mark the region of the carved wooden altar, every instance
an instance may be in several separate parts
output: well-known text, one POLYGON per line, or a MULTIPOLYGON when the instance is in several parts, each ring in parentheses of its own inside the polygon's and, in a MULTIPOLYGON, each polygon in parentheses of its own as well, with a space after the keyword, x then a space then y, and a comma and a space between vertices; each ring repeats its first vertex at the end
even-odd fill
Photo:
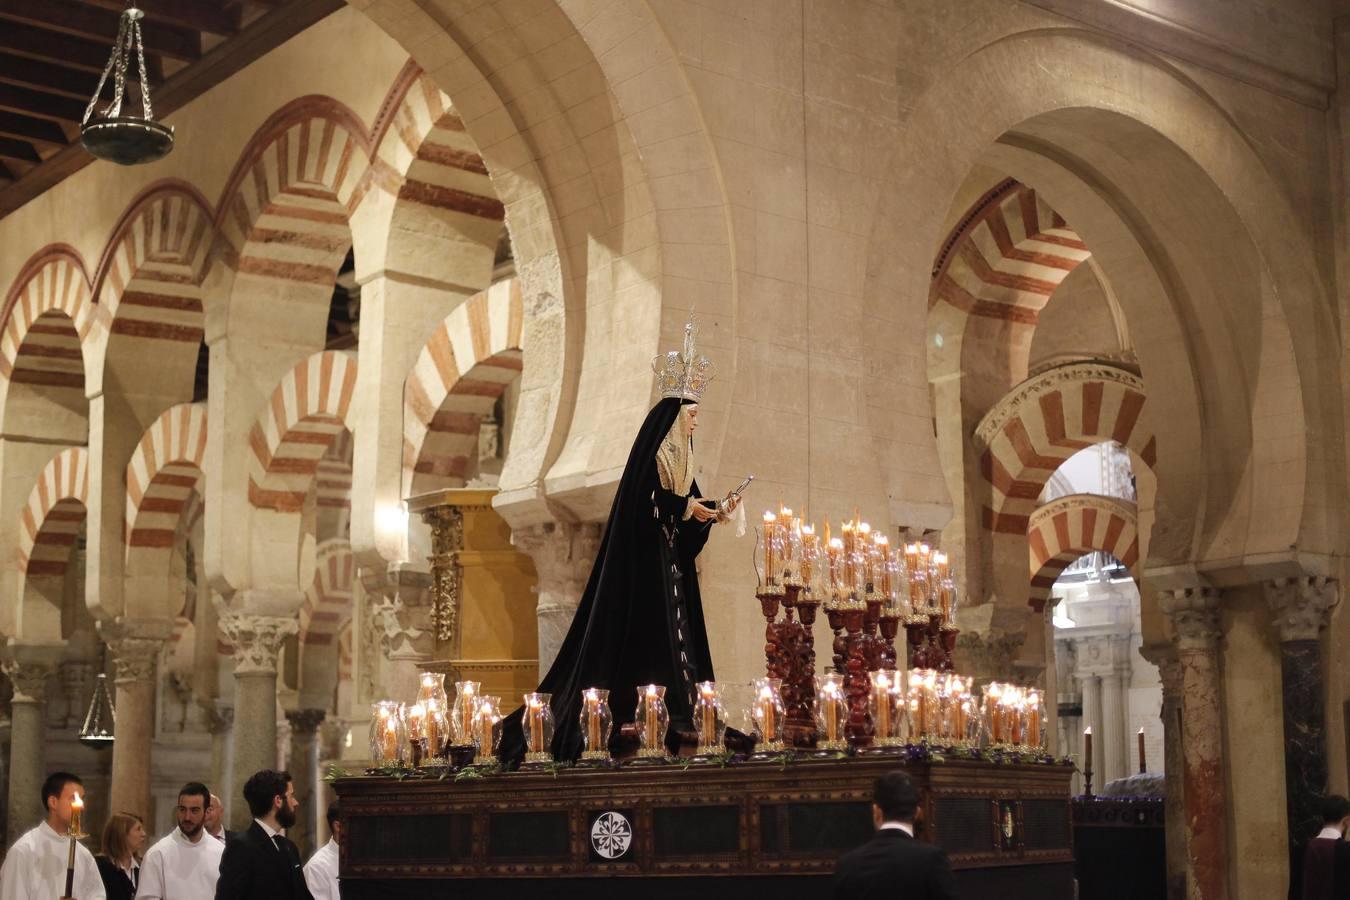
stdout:
MULTIPOLYGON (((861 757, 842 760, 749 763, 629 770, 564 770, 557 773, 512 773, 464 780, 349 778, 336 781, 345 827, 340 855, 343 898, 377 898, 481 895, 518 897, 613 896, 619 890, 643 897, 729 896, 731 891, 770 889, 775 897, 828 897, 829 876, 838 857, 871 837, 870 794, 874 778, 900 764, 894 760, 861 757), (623 879, 598 885, 592 878, 623 879)), ((1069 802, 1069 767, 948 760, 905 764, 924 792, 920 837, 946 847, 964 896, 1066 900, 1072 897, 1073 854, 1069 802)))

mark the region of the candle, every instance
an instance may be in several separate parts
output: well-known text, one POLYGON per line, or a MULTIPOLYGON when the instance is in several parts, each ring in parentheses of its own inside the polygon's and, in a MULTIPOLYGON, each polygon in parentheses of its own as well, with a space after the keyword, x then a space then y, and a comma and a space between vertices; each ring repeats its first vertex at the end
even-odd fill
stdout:
POLYGON ((408 711, 408 735, 410 740, 418 740, 424 737, 424 725, 425 709, 422 704, 418 703, 413 705, 408 711))
POLYGON ((801 580, 809 587, 813 574, 816 549, 816 538, 814 526, 807 524, 802 526, 802 532, 803 550, 801 564, 801 580))
POLYGON ((543 720, 540 701, 537 697, 530 696, 528 706, 528 715, 530 726, 530 752, 543 752, 543 720))
POLYGON ((874 675, 874 682, 873 689, 877 713, 876 732, 879 738, 890 738, 890 680, 887 673, 883 670, 878 670, 874 675))
POLYGON ((699 684, 699 689, 702 699, 702 708, 700 720, 700 735, 699 742, 701 746, 706 747, 714 746, 715 740, 716 702, 716 692, 715 687, 711 682, 699 684))
POLYGON ((398 756, 398 745, 397 722, 394 716, 391 714, 386 716, 381 745, 383 761, 388 764, 397 762, 398 756))
POLYGON ((595 688, 589 688, 584 693, 587 716, 588 750, 601 750, 600 729, 599 698, 595 688))
POLYGON ((658 713, 657 704, 659 697, 658 685, 651 684, 644 688, 646 698, 645 721, 645 732, 643 738, 643 749, 653 752, 657 750, 658 713))
POLYGON ((476 682, 460 682, 461 708, 461 732, 467 742, 472 742, 471 736, 473 732, 473 719, 476 707, 475 696, 476 682))
POLYGON ((1029 693, 1029 722, 1027 742, 1034 747, 1040 747, 1042 743, 1041 728, 1042 701, 1040 692, 1034 690, 1029 693))
POLYGON ((1093 754, 1092 753, 1093 748, 1092 741, 1092 729, 1089 725, 1084 731, 1083 737, 1084 741, 1084 771, 1090 773, 1092 769, 1093 754))
POLYGON ((763 736, 766 743, 770 743, 777 740, 774 699, 772 685, 765 684, 761 687, 759 699, 763 736))
POLYGON ((1142 775, 1147 772, 1145 741, 1145 729, 1141 726, 1137 735, 1139 766, 1139 771, 1142 775))
POLYGON ((425 735, 428 741, 429 752, 431 756, 438 757, 442 755, 441 751, 443 739, 439 722, 438 705, 435 699, 426 701, 425 735))
POLYGON ((774 538, 776 529, 777 517, 770 511, 766 511, 763 516, 763 530, 765 545, 764 549, 765 555, 765 585, 774 583, 775 579, 774 565, 775 567, 774 538))
POLYGON ((826 709, 827 741, 832 743, 837 741, 837 711, 836 707, 837 703, 837 696, 835 691, 827 689, 825 697, 826 709))
POLYGON ((80 820, 83 807, 83 801, 81 796, 78 792, 74 794, 72 802, 71 821, 69 832, 69 850, 64 897, 71 897, 73 893, 73 884, 76 855, 76 844, 80 831, 80 820))

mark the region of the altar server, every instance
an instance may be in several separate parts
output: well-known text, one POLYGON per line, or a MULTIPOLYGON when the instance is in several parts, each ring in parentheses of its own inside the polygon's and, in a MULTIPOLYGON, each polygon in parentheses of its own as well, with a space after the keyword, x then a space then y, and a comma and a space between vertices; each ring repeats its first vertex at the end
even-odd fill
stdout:
POLYGON ((333 801, 328 808, 326 817, 331 836, 329 841, 312 855, 304 868, 304 877, 314 900, 339 900, 340 896, 338 883, 339 861, 339 848, 342 830, 338 801, 333 801))
POLYGON ((210 799, 210 792, 202 783, 193 782, 185 785, 180 791, 176 811, 178 827, 151 847, 142 864, 136 900, 195 900, 214 896, 224 846, 206 833, 204 826, 206 809, 210 799))
POLYGON ((909 776, 896 770, 878 778, 874 786, 873 819, 877 830, 871 841, 841 858, 834 871, 834 900, 955 900, 958 896, 954 877, 945 852, 939 847, 917 840, 914 833, 919 804, 918 792, 909 776))
MULTIPOLYGON (((76 775, 58 771, 47 778, 42 789, 42 801, 46 816, 43 822, 20 837, 10 848, 0 869, 0 897, 4 900, 49 900, 66 896, 66 877, 70 846, 69 832, 73 805, 77 796, 83 798, 83 784, 76 775)), ((77 841, 72 895, 79 900, 106 900, 105 890, 95 861, 90 851, 77 841)))

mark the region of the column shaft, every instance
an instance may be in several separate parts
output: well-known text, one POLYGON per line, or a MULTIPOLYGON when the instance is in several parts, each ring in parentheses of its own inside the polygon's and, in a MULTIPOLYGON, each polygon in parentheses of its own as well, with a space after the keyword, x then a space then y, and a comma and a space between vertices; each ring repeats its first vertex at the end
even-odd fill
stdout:
POLYGON ((45 716, 46 681, 52 667, 38 664, 7 662, 4 670, 15 687, 11 705, 11 733, 7 812, 7 845, 12 845, 15 840, 42 819, 39 794, 45 777, 45 716))
POLYGON ((109 640, 115 666, 115 692, 114 707, 116 711, 115 740, 113 744, 109 809, 138 815, 151 822, 151 799, 150 780, 153 737, 155 733, 155 694, 157 658, 163 643, 159 639, 124 637, 109 640))
POLYGON ((325 715, 323 709, 303 709, 285 713, 291 727, 290 756, 288 762, 288 769, 293 778, 295 794, 299 802, 296 825, 287 834, 299 847, 303 859, 316 848, 315 841, 319 812, 317 804, 318 793, 318 750, 317 731, 325 715))
POLYGON ((1100 783, 1103 789, 1108 782, 1124 777, 1127 773, 1126 762, 1125 708, 1121 675, 1115 671, 1102 676, 1101 682, 1102 702, 1102 751, 1103 763, 1100 783))
MULTIPOLYGON (((1095 737, 1092 760, 1083 759, 1084 771, 1089 769, 1093 772, 1094 792, 1098 792, 1104 783, 1100 761, 1103 759, 1102 743, 1104 739, 1102 724, 1102 690, 1100 677, 1089 673, 1081 678, 1082 696, 1082 724, 1085 729, 1091 727, 1095 737)), ((1080 731, 1075 742, 1081 753, 1084 742, 1080 731)))

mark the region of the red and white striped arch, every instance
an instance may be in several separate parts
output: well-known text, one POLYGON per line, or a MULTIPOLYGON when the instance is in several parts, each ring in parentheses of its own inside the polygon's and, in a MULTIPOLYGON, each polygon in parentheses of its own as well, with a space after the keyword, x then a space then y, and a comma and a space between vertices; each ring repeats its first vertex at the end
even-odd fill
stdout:
POLYGON ((200 516, 200 506, 190 504, 201 484, 208 432, 206 403, 178 404, 165 411, 144 433, 126 469, 127 500, 126 511, 127 554, 129 560, 137 547, 171 552, 184 523, 184 515, 192 505, 200 516))
POLYGON ((48 247, 32 259, 20 274, 6 300, 4 329, 0 336, 0 375, 7 383, 39 386, 60 393, 68 392, 82 404, 85 378, 82 344, 95 327, 97 317, 91 303, 90 284, 83 262, 69 247, 48 247))
POLYGON ((935 268, 929 300, 930 308, 943 301, 965 314, 1033 325, 1056 288, 1091 253, 1081 239, 1043 199, 1033 190, 1009 178, 984 195, 963 218, 942 248, 935 268))
POLYGON ((341 538, 333 538, 320 543, 316 549, 316 568, 314 580, 306 593, 300 616, 299 638, 302 645, 325 646, 333 644, 340 630, 353 615, 353 580, 355 572, 354 558, 348 541, 341 538))
POLYGON ((1031 517, 1027 534, 1029 549, 1030 605, 1039 613, 1049 599, 1054 584, 1066 567, 1085 554, 1096 551, 1111 554, 1134 572, 1139 556, 1136 506, 1130 502, 1100 495, 1072 494, 1057 499, 1036 510, 1031 517))
POLYGON ((66 574, 71 552, 86 516, 89 485, 89 459, 87 449, 73 446, 59 452, 42 469, 20 515, 19 545, 16 566, 27 578, 40 577, 62 578, 66 574))
POLYGON ((199 287, 206 273, 213 236, 212 212, 199 193, 185 182, 170 181, 154 186, 131 204, 115 229, 94 279, 95 295, 111 320, 110 334, 125 338, 190 345, 192 354, 205 333, 199 287))
POLYGON ((437 488, 463 485, 471 454, 476 452, 480 423, 523 368, 523 303, 517 279, 502 281, 466 300, 445 319, 422 350, 405 384, 404 439, 404 495, 437 488))
POLYGON ((335 435, 332 442, 317 466, 315 488, 318 519, 316 525, 316 538, 320 541, 349 534, 352 479, 353 437, 351 432, 344 429, 335 435))
POLYGON ((981 471, 991 487, 991 496, 983 511, 984 526, 998 533, 1026 534, 1028 522, 1045 483, 1066 460, 1082 448, 1112 440, 1135 452, 1150 469, 1156 460, 1155 439, 1139 419, 1146 395, 1138 372, 1120 363, 1098 361, 1070 363, 1050 368, 1024 381, 1001 399, 980 422, 974 434, 981 449, 981 471))
POLYGON ((357 365, 353 357, 341 351, 323 351, 310 356, 292 369, 275 389, 267 405, 250 431, 251 456, 249 498, 255 507, 294 512, 302 507, 321 460, 336 437, 344 428, 352 430, 348 418, 356 381, 357 365))

